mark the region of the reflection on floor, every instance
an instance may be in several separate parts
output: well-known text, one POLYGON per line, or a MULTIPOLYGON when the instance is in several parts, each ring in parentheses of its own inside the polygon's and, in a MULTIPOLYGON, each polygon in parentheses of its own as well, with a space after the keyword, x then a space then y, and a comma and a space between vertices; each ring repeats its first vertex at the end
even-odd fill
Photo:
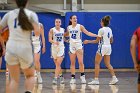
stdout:
MULTIPOLYGON (((57 85, 53 85, 52 82, 53 77, 53 73, 42 73, 43 80, 43 84, 35 84, 33 91, 33 93, 137 93, 137 73, 133 72, 117 72, 117 76, 119 80, 119 83, 116 85, 110 85, 108 84, 111 79, 110 76, 111 75, 107 72, 102 72, 100 75, 100 85, 95 85, 81 84, 80 81, 79 77, 80 75, 78 72, 76 75, 76 84, 69 84, 70 78, 70 73, 66 73, 64 74, 65 80, 65 84, 60 84, 59 81, 57 85)), ((9 82, 8 78, 6 79, 5 77, 5 73, 0 73, 0 93, 5 93, 5 86, 7 87, 9 82), (5 84, 5 80, 6 81, 6 85, 3 84, 5 84)), ((24 77, 22 74, 21 76, 19 89, 19 93, 24 93, 25 89, 24 88, 24 77)), ((86 73, 86 78, 87 82, 90 82, 92 77, 93 77, 93 73, 86 73)))
MULTIPOLYGON (((89 87, 89 92, 88 93, 99 93, 99 86, 101 85, 91 85, 81 84, 81 89, 80 87, 79 92, 78 91, 77 87, 76 89, 76 84, 70 84, 70 91, 68 92, 63 92, 67 89, 65 89, 65 84, 60 84, 62 85, 57 86, 59 85, 52 85, 52 90, 55 91, 51 93, 55 93, 87 93, 86 89, 87 86, 87 90, 89 87)), ((44 93, 46 92, 42 92, 42 89, 43 85, 41 84, 36 84, 34 88, 33 93, 44 93)), ((119 90, 118 85, 109 85, 110 87, 110 91, 111 89, 110 93, 118 93, 119 90)), ((68 90, 68 87, 67 88, 68 90)), ((47 92, 47 89, 46 90, 47 92)))

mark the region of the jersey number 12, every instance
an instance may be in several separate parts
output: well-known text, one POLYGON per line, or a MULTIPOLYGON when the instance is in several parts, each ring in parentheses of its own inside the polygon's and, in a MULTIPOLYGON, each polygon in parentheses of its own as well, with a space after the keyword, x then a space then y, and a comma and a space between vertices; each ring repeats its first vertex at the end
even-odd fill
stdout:
POLYGON ((71 37, 71 38, 76 39, 76 34, 72 34, 71 37))

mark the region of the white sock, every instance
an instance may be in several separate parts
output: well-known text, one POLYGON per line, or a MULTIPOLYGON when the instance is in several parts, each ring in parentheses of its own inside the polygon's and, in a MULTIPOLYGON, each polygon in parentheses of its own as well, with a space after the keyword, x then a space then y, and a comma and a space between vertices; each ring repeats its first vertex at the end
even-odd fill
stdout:
POLYGON ((37 72, 37 77, 41 79, 42 78, 40 72, 37 72))
POLYGON ((40 75, 40 72, 37 72, 37 75, 40 75))

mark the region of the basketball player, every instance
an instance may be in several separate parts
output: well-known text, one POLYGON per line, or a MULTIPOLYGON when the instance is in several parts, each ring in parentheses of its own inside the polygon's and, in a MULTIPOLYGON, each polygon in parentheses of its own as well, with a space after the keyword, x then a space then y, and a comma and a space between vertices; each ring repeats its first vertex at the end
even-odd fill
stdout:
POLYGON ((80 73, 81 71, 81 78, 80 76, 81 80, 81 83, 86 83, 84 70, 83 57, 83 52, 82 41, 81 34, 82 32, 89 36, 93 37, 97 37, 97 35, 87 31, 84 26, 81 25, 77 23, 77 17, 76 15, 72 15, 70 18, 69 26, 67 27, 67 31, 65 35, 65 36, 69 36, 70 40, 69 38, 69 52, 71 64, 70 68, 71 70, 71 79, 70 84, 74 84, 76 83, 75 74, 75 63, 76 57, 78 58, 80 73))
POLYGON ((43 45, 42 49, 42 53, 44 54, 46 50, 45 45, 44 29, 43 25, 40 23, 39 24, 40 36, 36 36, 34 33, 34 31, 32 31, 32 40, 34 51, 34 59, 36 72, 37 80, 38 83, 42 83, 42 78, 40 72, 41 67, 40 63, 40 59, 41 47, 41 39, 42 41, 42 45, 43 45))
POLYGON ((10 34, 9 33, 9 38, 6 45, 6 49, 5 58, 10 75, 10 80, 9 89, 10 93, 19 93, 18 89, 20 77, 20 70, 21 68, 26 78, 25 80, 25 84, 26 92, 24 93, 31 93, 31 92, 33 89, 35 81, 34 73, 35 69, 33 68, 34 64, 33 59, 33 53, 32 48, 31 33, 33 29, 36 35, 40 35, 39 31, 38 19, 37 15, 33 12, 25 8, 28 2, 28 0, 15 0, 16 4, 17 4, 18 8, 11 11, 5 14, 1 22, 0 23, 0 30, 5 27, 8 26, 10 34))
POLYGON ((138 93, 140 93, 140 38, 139 40, 140 36, 140 27, 138 27, 134 33, 132 37, 130 47, 132 58, 134 63, 134 67, 135 69, 138 73, 138 93), (136 55, 138 52, 138 58, 136 55), (138 51, 136 51, 137 49, 138 46, 138 51))
POLYGON ((57 84, 57 79, 59 76, 60 74, 60 83, 63 84, 64 82, 64 78, 62 74, 61 64, 64 58, 64 48, 65 50, 64 43, 64 31, 66 31, 62 28, 61 27, 61 19, 57 18, 56 20, 55 18, 55 27, 51 28, 49 34, 49 41, 52 45, 51 46, 52 57, 53 57, 56 68, 55 69, 55 76, 52 83, 55 84, 57 84))
MULTIPOLYGON (((8 40, 9 35, 9 31, 8 27, 5 27, 5 28, 1 30, 1 34, 3 41, 6 47, 6 44, 8 40)), ((6 77, 9 77, 9 73, 7 67, 6 70, 6 77)), ((0 57, 0 68, 1 70, 2 58, 2 57, 0 57)))
POLYGON ((1 68, 2 60, 2 56, 5 55, 5 46, 3 38, 0 36, 0 70, 1 68))
POLYGON ((110 18, 112 17, 108 16, 106 16, 101 19, 101 24, 102 28, 100 30, 99 28, 98 35, 98 36, 96 40, 86 40, 85 39, 84 44, 91 43, 99 43, 97 52, 95 58, 95 79, 91 82, 87 83, 90 84, 97 84, 98 86, 99 82, 98 77, 99 76, 100 66, 101 61, 104 56, 104 61, 106 66, 109 70, 112 76, 112 79, 109 84, 116 84, 118 81, 118 79, 117 79, 115 74, 113 68, 110 63, 110 57, 112 49, 111 48, 111 43, 113 43, 113 38, 112 31, 110 27, 108 27, 110 23, 110 18))
MULTIPOLYGON (((0 56, 0 68, 1 70, 2 59, 2 55, 3 55, 5 54, 1 52, 4 52, 2 47, 1 45, 0 51, 1 51, 0 56)), ((1 43, 2 44, 3 42, 4 44, 6 39, 4 38, 5 36, 5 32, 3 36, 2 34, 3 38, 2 36, 1 40, 2 38, 1 43)), ((4 31, 2 30, 0 32, 1 33, 4 31)), ((0 20, 1 22, 1 18, 0 16, 0 20)), ((5 46, 4 45, 4 47, 5 47, 5 46)))

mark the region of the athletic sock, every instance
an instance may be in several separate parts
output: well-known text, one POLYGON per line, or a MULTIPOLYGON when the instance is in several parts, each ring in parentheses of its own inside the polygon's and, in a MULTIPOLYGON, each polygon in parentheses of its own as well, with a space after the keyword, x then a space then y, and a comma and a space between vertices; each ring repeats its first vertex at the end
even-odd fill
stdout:
POLYGON ((63 77, 63 74, 58 75, 61 77, 63 77))
POLYGON ((75 79, 75 75, 73 74, 70 76, 75 79))
POLYGON ((85 75, 84 71, 82 74, 81 72, 81 76, 85 75))
POLYGON ((25 93, 32 93, 30 91, 26 91, 25 93))

